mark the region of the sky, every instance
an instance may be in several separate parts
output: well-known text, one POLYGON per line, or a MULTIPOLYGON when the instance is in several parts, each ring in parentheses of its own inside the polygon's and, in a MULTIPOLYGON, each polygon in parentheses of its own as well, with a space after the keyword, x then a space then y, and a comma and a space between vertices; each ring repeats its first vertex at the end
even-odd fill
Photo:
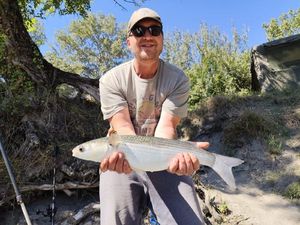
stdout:
MULTIPOLYGON (((164 32, 166 33, 178 30, 186 32, 199 32, 200 24, 204 23, 212 27, 216 27, 230 38, 232 33, 231 32, 233 26, 237 28, 238 32, 241 33, 246 30, 248 31, 248 47, 251 48, 266 42, 266 36, 261 24, 267 23, 273 18, 277 18, 283 13, 285 13, 292 9, 295 10, 300 8, 300 0, 209 0, 148 0, 141 6, 151 8, 156 11, 160 15, 163 22, 164 32)), ((125 10, 120 7, 112 0, 93 0, 91 6, 92 13, 101 13, 107 15, 113 15, 116 19, 118 23, 127 23, 133 11, 139 8, 138 7, 120 0, 119 1, 127 9, 125 10)), ((46 44, 40 48, 43 53, 47 51, 51 45, 55 44, 55 33, 59 30, 66 29, 72 20, 80 18, 77 16, 57 16, 50 16, 45 20, 43 20, 44 27, 47 40, 46 44)))

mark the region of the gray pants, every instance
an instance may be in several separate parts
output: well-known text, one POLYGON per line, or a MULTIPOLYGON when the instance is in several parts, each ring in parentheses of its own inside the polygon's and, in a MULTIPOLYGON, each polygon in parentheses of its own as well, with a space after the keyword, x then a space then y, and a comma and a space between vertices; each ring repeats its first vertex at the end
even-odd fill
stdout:
POLYGON ((138 173, 134 172, 128 175, 124 174, 119 174, 115 172, 108 171, 100 174, 100 196, 101 218, 101 225, 141 225, 142 214, 147 207, 152 207, 158 221, 162 225, 200 225, 205 224, 201 212, 199 204, 191 177, 187 176, 177 176, 166 171, 156 172, 142 172, 138 173))

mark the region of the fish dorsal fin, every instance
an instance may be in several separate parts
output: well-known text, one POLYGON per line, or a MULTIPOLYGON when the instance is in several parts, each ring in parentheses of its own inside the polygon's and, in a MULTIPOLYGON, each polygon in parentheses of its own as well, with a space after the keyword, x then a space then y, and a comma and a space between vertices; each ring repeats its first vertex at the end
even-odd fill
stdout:
POLYGON ((112 131, 109 133, 108 142, 111 146, 116 147, 121 143, 121 139, 119 135, 118 135, 116 131, 112 131))

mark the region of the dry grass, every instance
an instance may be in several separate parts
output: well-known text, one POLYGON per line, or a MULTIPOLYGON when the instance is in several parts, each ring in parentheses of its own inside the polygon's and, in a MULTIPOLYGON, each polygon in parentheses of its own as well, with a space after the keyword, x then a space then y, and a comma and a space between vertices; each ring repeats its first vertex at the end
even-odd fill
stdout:
POLYGON ((296 199, 300 199, 300 181, 296 182, 294 182, 287 186, 287 187, 284 193, 284 196, 292 200, 296 199))
POLYGON ((280 147, 280 143, 277 138, 278 132, 278 124, 274 121, 273 121, 262 115, 252 111, 244 111, 236 120, 228 124, 224 129, 224 144, 226 148, 229 155, 234 155, 234 149, 241 147, 246 144, 247 144, 254 139, 260 139, 265 140, 267 144, 271 143, 270 144, 271 149, 275 149, 271 153, 279 152, 278 147, 280 147))

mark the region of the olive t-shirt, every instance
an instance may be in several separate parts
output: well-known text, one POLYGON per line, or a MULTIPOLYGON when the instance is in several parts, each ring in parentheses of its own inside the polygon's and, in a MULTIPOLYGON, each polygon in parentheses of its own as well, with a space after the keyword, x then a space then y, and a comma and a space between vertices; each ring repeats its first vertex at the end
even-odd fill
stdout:
POLYGON ((103 75, 100 79, 99 86, 100 92, 101 108, 104 119, 108 119, 121 110, 128 107, 130 115, 136 134, 141 135, 153 136, 162 111, 175 115, 181 118, 187 116, 187 106, 189 91, 189 81, 183 71, 172 65, 160 59, 159 67, 154 77, 150 79, 141 79, 136 73, 133 66, 133 59, 112 69, 103 75))

